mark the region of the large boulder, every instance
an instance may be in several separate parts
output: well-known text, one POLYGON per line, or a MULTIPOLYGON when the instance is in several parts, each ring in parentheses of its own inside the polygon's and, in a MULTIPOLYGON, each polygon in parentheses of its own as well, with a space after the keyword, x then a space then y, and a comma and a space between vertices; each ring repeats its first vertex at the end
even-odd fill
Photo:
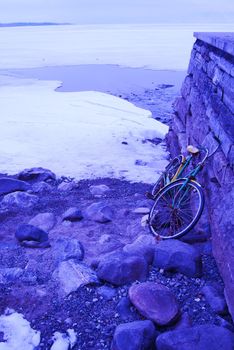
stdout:
POLYGON ((148 265, 145 259, 142 257, 134 255, 129 255, 122 252, 116 252, 105 257, 99 262, 97 270, 97 274, 100 279, 115 285, 123 285, 137 280, 141 281, 145 280, 148 274, 148 265))
POLYGON ((17 191, 26 191, 31 189, 31 186, 27 183, 26 182, 15 179, 4 177, 2 178, 0 178, 0 195, 2 195, 17 191))
POLYGON ((16 192, 10 193, 4 196, 2 201, 1 204, 6 207, 10 207, 15 206, 19 208, 28 208, 32 207, 36 204, 38 203, 39 199, 37 196, 22 192, 18 191, 16 192))
POLYGON ((153 322, 147 320, 144 321, 136 321, 128 323, 122 324, 116 327, 111 348, 111 350, 146 350, 151 349, 154 343, 156 335, 156 331, 153 322))
POLYGON ((42 248, 49 247, 48 234, 48 233, 44 231, 39 228, 32 225, 22 224, 17 229, 15 233, 16 238, 23 246, 35 248, 42 248))
POLYGON ((206 350, 210 349, 215 350, 234 350, 234 334, 230 331, 224 328, 213 325, 202 325, 198 326, 179 330, 174 331, 166 332, 158 336, 156 343, 156 349, 159 350, 206 350))
POLYGON ((190 277, 200 277, 202 272, 202 262, 200 253, 196 249, 190 245, 177 240, 166 240, 160 242, 156 247, 154 256, 153 265, 156 267, 161 268, 168 271, 175 271, 181 273, 190 277))
POLYGON ((33 167, 35 168, 25 169, 21 172, 18 175, 18 179, 26 181, 39 181, 56 180, 56 176, 53 172, 48 169, 45 169, 41 167, 33 167))
POLYGON ((32 225, 37 227, 40 228, 40 229, 48 232, 49 231, 54 227, 56 223, 56 219, 54 214, 52 213, 39 213, 29 221, 29 225, 32 225))
POLYGON ((89 284, 99 284, 98 278, 93 270, 87 265, 81 262, 72 259, 65 261, 61 262, 58 267, 53 274, 53 278, 59 286, 59 290, 58 293, 62 296, 66 296, 75 291, 80 287, 89 284))
POLYGON ((178 318, 179 314, 179 306, 177 301, 173 293, 166 287, 158 283, 150 282, 144 282, 146 283, 136 284, 130 287, 129 292, 129 297, 132 303, 140 313, 140 314, 153 321, 157 324, 161 326, 167 325, 172 323, 178 318))
POLYGON ((153 264, 152 263, 154 257, 154 253, 156 244, 156 241, 154 237, 150 235, 140 235, 133 243, 125 245, 123 249, 124 252, 133 255, 143 256, 149 264, 153 264))
POLYGON ((114 217, 114 214, 111 208, 105 204, 101 202, 97 203, 94 203, 87 208, 86 211, 86 215, 88 219, 95 221, 99 223, 104 223, 112 221, 114 217))

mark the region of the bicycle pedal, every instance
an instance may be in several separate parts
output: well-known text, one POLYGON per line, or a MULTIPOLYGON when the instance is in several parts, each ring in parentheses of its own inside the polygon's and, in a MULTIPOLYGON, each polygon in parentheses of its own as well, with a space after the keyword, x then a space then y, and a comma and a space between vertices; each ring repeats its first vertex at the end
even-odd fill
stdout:
POLYGON ((146 192, 145 195, 147 199, 149 199, 154 200, 155 198, 154 194, 153 196, 152 193, 148 192, 146 192))

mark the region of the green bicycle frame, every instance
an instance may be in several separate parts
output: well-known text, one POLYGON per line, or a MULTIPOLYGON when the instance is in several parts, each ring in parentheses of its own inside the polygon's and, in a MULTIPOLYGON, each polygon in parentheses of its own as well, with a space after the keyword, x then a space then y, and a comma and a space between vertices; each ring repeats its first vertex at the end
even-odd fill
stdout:
MULTIPOLYGON (((181 196, 179 203, 178 202, 179 206, 185 197, 186 197, 188 189, 186 189, 188 183, 190 180, 195 178, 196 176, 201 170, 203 166, 203 164, 202 163, 198 163, 196 167, 190 171, 188 175, 187 175, 183 184, 178 192, 179 193, 183 190, 185 189, 185 190, 182 197, 181 196)), ((189 156, 184 163, 181 168, 177 175, 176 179, 178 179, 190 163, 193 157, 194 156, 189 156)), ((174 197, 172 205, 174 208, 175 204, 175 198, 174 197)))

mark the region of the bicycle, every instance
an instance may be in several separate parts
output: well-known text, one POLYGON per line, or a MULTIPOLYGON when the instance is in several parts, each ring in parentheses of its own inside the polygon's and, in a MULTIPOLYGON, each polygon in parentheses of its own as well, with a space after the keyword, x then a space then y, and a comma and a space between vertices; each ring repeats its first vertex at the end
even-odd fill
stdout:
POLYGON ((192 229, 197 223, 200 218, 204 208, 205 197, 201 186, 195 179, 198 173, 202 170, 209 155, 208 149, 204 147, 196 147, 189 145, 187 149, 190 155, 186 157, 180 155, 172 160, 168 165, 163 173, 153 187, 152 192, 147 194, 147 197, 154 200, 154 203, 149 213, 148 222, 150 230, 157 238, 162 239, 180 238, 192 229), (185 176, 181 177, 191 163, 191 161, 203 151, 205 152, 205 155, 201 161, 185 176))

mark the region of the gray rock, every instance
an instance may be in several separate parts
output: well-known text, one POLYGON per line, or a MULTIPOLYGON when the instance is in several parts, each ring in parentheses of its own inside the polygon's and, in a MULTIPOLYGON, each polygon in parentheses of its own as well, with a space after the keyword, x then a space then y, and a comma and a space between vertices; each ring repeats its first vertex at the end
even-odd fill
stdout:
POLYGON ((0 195, 2 195, 17 191, 25 191, 30 190, 31 186, 27 183, 26 182, 10 178, 5 177, 1 177, 3 178, 0 178, 0 195))
MULTIPOLYGON (((33 243, 37 242, 39 243, 48 242, 48 233, 44 231, 39 228, 32 225, 23 224, 18 227, 15 233, 15 236, 17 240, 21 243, 27 241, 32 241, 33 243)), ((34 246, 38 246, 37 244, 34 246)))
POLYGON ((79 209, 75 207, 72 207, 70 208, 64 212, 62 216, 62 220, 75 221, 79 221, 83 219, 83 216, 81 210, 79 210, 79 209))
POLYGON ((3 206, 11 207, 12 206, 16 206, 19 208, 29 208, 33 206, 38 203, 39 199, 37 196, 22 192, 18 191, 5 195, 3 198, 2 202, 1 202, 3 206))
POLYGON ((110 189, 108 186, 107 186, 103 184, 99 185, 90 186, 89 189, 92 195, 96 196, 100 196, 100 197, 104 195, 111 190, 110 189))
POLYGON ((143 256, 148 263, 151 264, 153 260, 156 243, 156 241, 154 237, 149 235, 141 235, 132 243, 124 246, 123 249, 124 252, 132 255, 143 256))
POLYGON ((18 175, 18 179, 26 181, 34 180, 39 181, 55 180, 56 179, 56 175, 54 173, 47 169, 45 169, 41 167, 34 167, 36 168, 25 169, 21 172, 18 175))
POLYGON ((73 190, 73 189, 77 187, 77 184, 75 182, 71 181, 72 182, 61 182, 63 183, 59 184, 58 189, 59 191, 64 192, 69 192, 73 190))
POLYGON ((116 291, 115 289, 104 285, 105 286, 98 287, 97 289, 97 293, 101 296, 106 300, 108 301, 113 299, 116 295, 116 291))
POLYGON ((53 279, 58 283, 60 288, 58 293, 62 296, 68 296, 71 292, 75 291, 80 287, 89 284, 99 284, 99 281, 95 272, 87 265, 81 262, 78 262, 73 259, 69 259, 71 260, 64 261, 60 263, 58 268, 54 271, 53 275, 53 279))
POLYGON ((111 208, 103 203, 101 202, 97 203, 94 203, 87 208, 86 211, 86 215, 88 219, 101 223, 105 223, 113 220, 114 216, 114 214, 111 208))
POLYGON ((156 336, 156 332, 154 324, 148 320, 143 321, 136 321, 128 323, 122 324, 116 327, 111 348, 111 350, 146 350, 150 349, 153 345, 156 336))
POLYGON ((157 324, 161 326, 167 325, 172 323, 178 318, 179 314, 179 306, 177 301, 174 295, 168 288, 163 285, 157 283, 151 282, 144 282, 146 283, 136 284, 130 287, 129 292, 129 298, 133 304, 142 315, 149 319, 153 321, 157 324))
POLYGON ((148 274, 148 265, 145 259, 141 257, 133 255, 133 256, 126 254, 122 252, 118 252, 116 253, 110 254, 106 257, 105 257, 99 262, 97 270, 97 274, 99 278, 115 285, 123 285, 132 282, 136 280, 143 281, 145 280, 148 274))
POLYGON ((47 183, 43 181, 36 183, 32 185, 32 190, 34 193, 49 192, 52 190, 52 186, 47 183))
POLYGON ((215 350, 219 350, 223 349, 228 350, 234 350, 234 334, 228 330, 224 328, 213 325, 203 325, 201 326, 192 327, 185 330, 183 329, 175 331, 166 332, 158 336, 156 342, 156 346, 157 350, 206 350, 210 349, 215 350))
POLYGON ((33 218, 30 220, 28 224, 31 225, 35 226, 43 230, 48 232, 49 231, 54 227, 56 223, 56 219, 54 214, 52 213, 41 213, 39 214, 38 214, 33 218))
POLYGON ((81 243, 81 242, 76 239, 58 238, 52 245, 51 249, 53 257, 55 264, 58 264, 63 261, 71 259, 80 260, 84 259, 84 249, 81 243))
POLYGON ((190 277, 200 277, 202 272, 202 263, 201 256, 197 250, 190 245, 177 240, 166 240, 160 242, 156 247, 155 251, 153 264, 155 267, 162 268, 167 271, 174 271, 179 272, 190 277))
POLYGON ((227 306, 226 301, 222 292, 219 288, 211 285, 205 285, 201 290, 201 292, 205 297, 208 303, 215 312, 221 315, 227 313, 227 306))

